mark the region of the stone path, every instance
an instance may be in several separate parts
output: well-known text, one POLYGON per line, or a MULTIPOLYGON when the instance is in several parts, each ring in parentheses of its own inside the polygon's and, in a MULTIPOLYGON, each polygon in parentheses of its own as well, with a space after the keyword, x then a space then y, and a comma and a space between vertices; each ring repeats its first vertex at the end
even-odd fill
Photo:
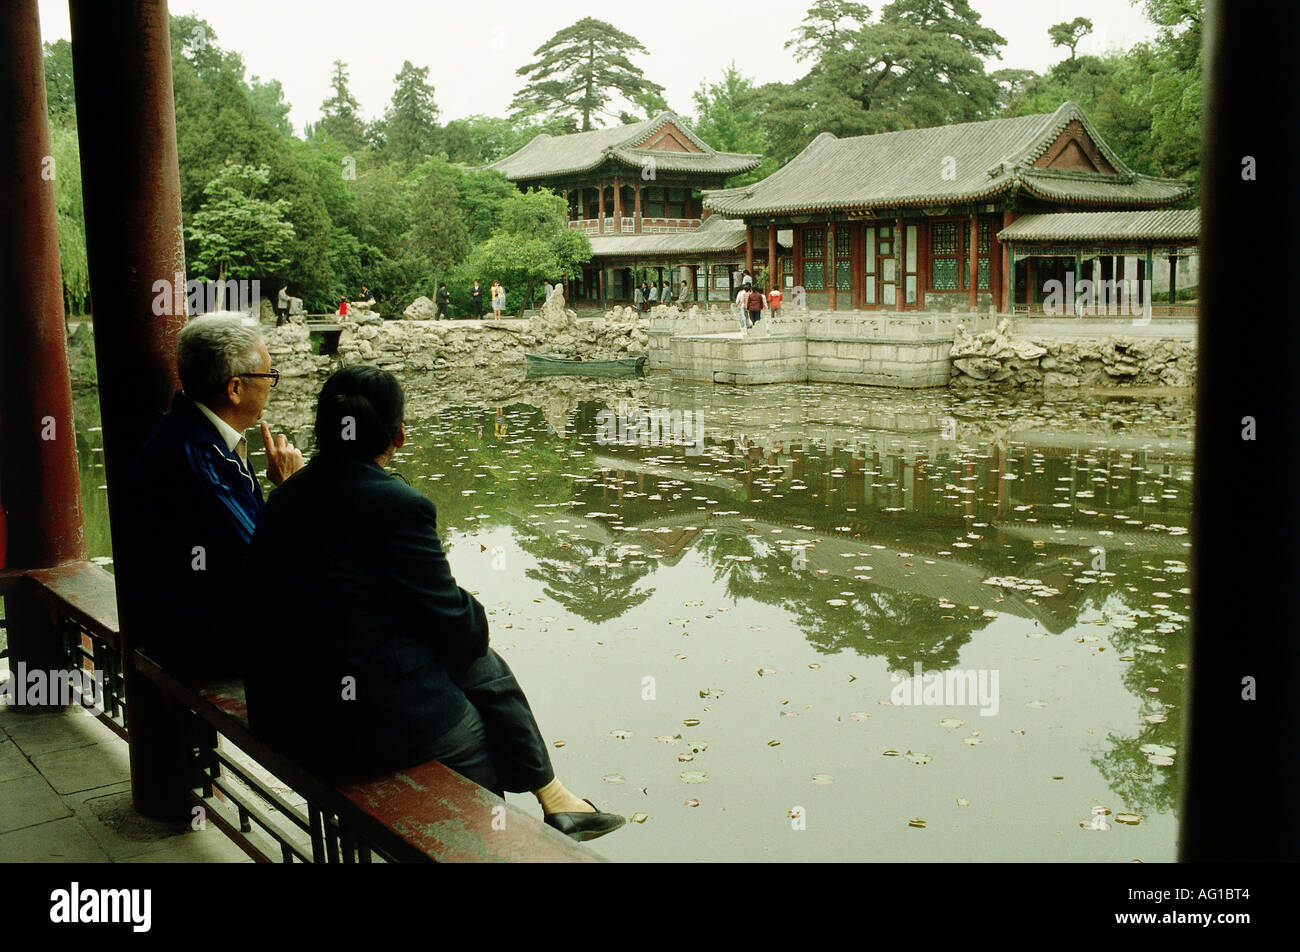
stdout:
POLYGON ((81 707, 75 705, 61 712, 33 714, 0 705, 0 862, 154 863, 245 862, 252 861, 211 823, 202 831, 193 831, 188 824, 171 824, 142 817, 133 810, 130 791, 128 749, 125 742, 81 707))

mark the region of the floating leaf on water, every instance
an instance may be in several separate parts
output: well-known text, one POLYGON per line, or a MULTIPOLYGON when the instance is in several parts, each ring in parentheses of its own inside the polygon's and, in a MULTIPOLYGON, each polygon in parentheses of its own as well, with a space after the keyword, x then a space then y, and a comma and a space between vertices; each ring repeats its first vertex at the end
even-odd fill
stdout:
POLYGON ((1095 816, 1090 820, 1080 821, 1079 826, 1084 829, 1092 831, 1108 831, 1112 827, 1100 816, 1095 816))
POLYGON ((725 692, 720 688, 710 688, 708 689, 703 689, 698 692, 700 698, 721 698, 725 692))
POLYGON ((919 818, 912 818, 908 820, 908 827, 918 828, 922 829, 926 827, 926 820, 919 818))
POLYGON ((678 758, 679 762, 688 762, 693 761, 694 757, 693 753, 687 752, 683 752, 678 754, 678 758))
POLYGON ((627 739, 634 736, 632 731, 621 729, 615 729, 610 731, 610 735, 618 739, 627 739))
POLYGON ((688 727, 698 726, 700 722, 700 719, 692 717, 688 717, 683 720, 683 724, 688 727))
POLYGON ((561 748, 566 745, 566 741, 562 740, 556 740, 553 745, 557 748, 561 748))
POLYGON ((769 674, 776 673, 775 669, 767 668, 761 668, 757 670, 757 674, 761 677, 769 674))
POLYGON ((1111 809, 1101 805, 1092 807, 1091 813, 1095 815, 1111 815, 1111 809))
POLYGON ((1052 775, 1049 779, 1056 781, 1063 780, 1065 776, 1061 775, 1052 775))
POLYGON ((959 807, 964 807, 969 806, 969 800, 964 797, 957 797, 956 802, 959 807))
POLYGON ((819 669, 822 665, 819 663, 809 663, 807 668, 814 669, 819 669))
POLYGON ((681 741, 681 734, 676 735, 661 735, 654 737, 657 742, 673 745, 681 741))
POLYGON ((909 750, 903 755, 912 763, 918 765, 928 764, 933 759, 931 755, 923 753, 917 753, 909 750))
POLYGON ((693 741, 686 744, 687 749, 693 753, 702 753, 708 749, 708 743, 701 741, 693 741))
POLYGON ((849 716, 851 720, 859 722, 869 719, 872 715, 866 712, 852 712, 849 716))
POLYGON ((783 710, 779 712, 780 716, 791 717, 796 717, 800 716, 799 712, 787 710, 783 710))
POLYGON ((638 812, 633 814, 629 819, 632 823, 643 823, 648 819, 648 815, 643 813, 638 812))
POLYGON ((827 599, 827 604, 834 607, 841 607, 849 604, 846 600, 837 598, 827 599))
POLYGON ((964 724, 964 720, 951 717, 944 717, 939 723, 940 726, 948 729, 954 729, 963 725, 964 724))
POLYGON ((1119 813, 1114 815, 1114 821, 1128 825, 1137 825, 1142 821, 1139 815, 1131 813, 1119 813))
POLYGON ((602 776, 602 781, 611 784, 622 784, 626 782, 626 778, 621 774, 617 773, 602 776))
POLYGON ((1041 709, 1045 707, 1047 702, 1040 700, 1033 700, 1035 701, 1026 702, 1026 707, 1036 709, 1041 709))
POLYGON ((683 801, 684 805, 688 807, 697 807, 701 804, 699 800, 694 798, 689 798, 683 801))
POLYGON ((1168 720, 1168 716, 1164 714, 1154 714, 1146 717, 1145 720, 1149 723, 1155 724, 1156 723, 1163 723, 1168 720))
POLYGON ((774 739, 767 741, 767 746, 771 747, 775 747, 780 745, 781 741, 774 739))
POLYGON ((1176 754, 1176 749, 1170 746, 1152 743, 1140 745, 1139 751, 1143 753, 1151 755, 1172 756, 1176 754))
POLYGON ((895 757, 899 756, 899 752, 893 749, 889 749, 882 752, 883 756, 891 757, 895 757))
POLYGON ((1175 762, 1173 757, 1162 755, 1151 755, 1147 757, 1148 762, 1155 766, 1172 766, 1175 762))
POLYGON ((969 746, 973 746, 982 745, 983 741, 978 737, 973 736, 969 737, 963 738, 964 743, 969 746))
POLYGON ((707 774, 703 771, 692 770, 683 772, 680 776, 682 781, 686 783, 693 784, 702 783, 707 781, 707 774))
POLYGON ((811 781, 812 783, 818 785, 824 785, 833 783, 833 779, 832 775, 823 773, 813 774, 811 781))

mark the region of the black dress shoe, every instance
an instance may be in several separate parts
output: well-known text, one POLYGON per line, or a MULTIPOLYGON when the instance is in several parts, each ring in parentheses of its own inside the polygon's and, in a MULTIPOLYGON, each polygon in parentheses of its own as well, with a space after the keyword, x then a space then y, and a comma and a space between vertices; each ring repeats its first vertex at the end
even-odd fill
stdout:
POLYGON ((624 817, 614 814, 602 812, 589 800, 584 798, 584 802, 592 806, 596 813, 578 812, 564 812, 548 814, 543 818, 547 824, 578 841, 585 841, 599 837, 615 830, 624 825, 626 821, 624 817))

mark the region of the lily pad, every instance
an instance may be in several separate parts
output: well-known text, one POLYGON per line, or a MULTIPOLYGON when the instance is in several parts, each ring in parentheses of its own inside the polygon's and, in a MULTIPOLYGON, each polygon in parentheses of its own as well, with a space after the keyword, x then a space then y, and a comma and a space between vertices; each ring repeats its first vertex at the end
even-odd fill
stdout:
POLYGON ((698 807, 701 803, 695 798, 689 798, 683 801, 684 805, 690 807, 698 807))
POLYGON ((688 727, 698 726, 700 722, 700 718, 688 717, 683 720, 683 724, 688 727))
POLYGON ((1151 755, 1172 756, 1176 754, 1176 749, 1170 746, 1151 743, 1140 745, 1139 751, 1143 753, 1151 755))
POLYGON ((610 730, 610 735, 618 739, 627 739, 633 736, 633 732, 621 729, 610 730))
POLYGON ((930 763, 933 759, 931 755, 923 753, 919 753, 908 750, 904 755, 907 760, 912 763, 918 765, 922 765, 930 763))
POLYGON ((679 762, 688 762, 694 760, 694 754, 687 752, 683 752, 678 754, 678 758, 679 762))
POLYGON ((707 775, 704 771, 692 770, 683 772, 680 776, 682 781, 686 783, 693 784, 703 783, 707 781, 707 775))
POLYGON ((648 819, 648 815, 643 813, 638 812, 633 814, 629 819, 632 823, 643 823, 648 819))
POLYGON ((852 712, 849 716, 852 721, 859 722, 864 721, 871 718, 871 714, 866 712, 852 712))
POLYGON ((561 748, 566 745, 566 741, 562 740, 556 740, 553 745, 557 748, 561 748))
POLYGON ((781 741, 774 739, 767 741, 767 746, 771 747, 775 747, 780 745, 781 741))
POLYGON ((942 719, 939 723, 940 726, 949 729, 954 729, 963 725, 965 722, 961 719, 951 717, 947 717, 942 719))
POLYGON ((658 742, 672 745, 681 741, 681 734, 676 735, 662 735, 656 736, 655 740, 658 742))
POLYGON ((1114 815, 1114 821, 1128 825, 1137 825, 1142 821, 1139 815, 1131 813, 1119 813, 1114 815))
POLYGON ((614 773, 602 776, 602 781, 611 784, 622 784, 626 782, 626 777, 618 773, 614 773))
POLYGON ((956 802, 959 807, 964 807, 969 806, 969 802, 968 798, 964 797, 957 797, 956 802))
POLYGON ((704 752, 708 749, 708 743, 701 741, 691 741, 693 742, 688 742, 686 746, 689 751, 696 754, 704 752))
POLYGON ((833 776, 825 773, 820 773, 812 775, 811 783, 818 785, 825 785, 833 783, 833 776))
POLYGON ((912 818, 908 820, 908 827, 923 829, 926 827, 926 820, 919 818, 912 818))
POLYGON ((897 750, 890 749, 882 752, 882 756, 892 757, 896 757, 900 755, 897 750))

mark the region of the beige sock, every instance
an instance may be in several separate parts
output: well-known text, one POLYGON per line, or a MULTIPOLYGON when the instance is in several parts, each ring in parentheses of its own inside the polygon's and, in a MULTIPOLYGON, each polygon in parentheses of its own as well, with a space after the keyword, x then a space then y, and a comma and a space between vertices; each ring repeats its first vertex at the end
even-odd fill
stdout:
POLYGON ((557 777, 543 787, 532 792, 539 801, 545 814, 561 812, 592 812, 590 805, 578 798, 564 787, 557 777))

